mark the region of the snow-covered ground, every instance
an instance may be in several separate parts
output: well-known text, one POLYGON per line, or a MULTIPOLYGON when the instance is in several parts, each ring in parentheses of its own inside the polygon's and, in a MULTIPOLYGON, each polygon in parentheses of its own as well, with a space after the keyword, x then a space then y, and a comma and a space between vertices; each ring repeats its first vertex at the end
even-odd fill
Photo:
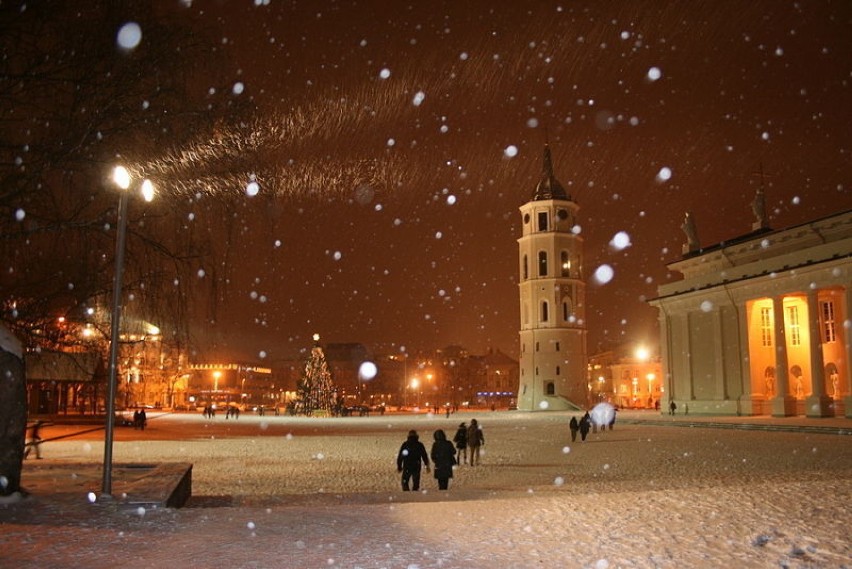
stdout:
MULTIPOLYGON (((656 426, 619 420, 613 431, 592 434, 585 443, 570 441, 567 414, 483 413, 458 414, 329 419, 242 416, 239 421, 205 420, 199 415, 168 415, 153 418, 144 434, 126 427, 116 431, 115 462, 193 462, 193 496, 187 508, 119 510, 89 500, 84 492, 61 496, 42 487, 24 502, 0 506, 0 567, 97 567, 362 568, 695 567, 852 567, 849 514, 852 495, 852 438, 843 435, 656 426), (422 492, 402 493, 395 465, 396 453, 409 428, 417 429, 428 449, 435 429, 442 428, 451 437, 459 423, 477 417, 487 438, 480 467, 459 466, 448 492, 438 492, 436 480, 425 474, 422 492)), ((25 465, 24 484, 30 467, 102 461, 102 431, 86 435, 44 443, 45 460, 25 465)), ((72 427, 53 427, 47 436, 55 436, 72 427)))

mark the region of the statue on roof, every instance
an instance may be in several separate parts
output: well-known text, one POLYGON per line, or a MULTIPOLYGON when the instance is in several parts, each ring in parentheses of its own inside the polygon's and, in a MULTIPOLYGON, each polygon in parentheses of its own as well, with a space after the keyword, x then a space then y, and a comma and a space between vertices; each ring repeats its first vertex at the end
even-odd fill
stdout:
POLYGON ((700 248, 700 243, 697 236, 697 232, 695 222, 691 212, 686 212, 681 228, 686 236, 687 240, 682 249, 684 254, 696 251, 700 248))
POLYGON ((762 185, 758 190, 751 204, 752 211, 755 217, 755 221, 752 226, 753 230, 763 229, 768 227, 768 220, 766 211, 765 198, 762 185))

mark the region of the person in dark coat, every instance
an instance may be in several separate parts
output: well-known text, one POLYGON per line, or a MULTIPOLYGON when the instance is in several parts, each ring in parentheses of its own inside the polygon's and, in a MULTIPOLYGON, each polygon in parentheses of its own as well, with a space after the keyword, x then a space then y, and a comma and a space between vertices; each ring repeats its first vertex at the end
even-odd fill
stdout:
POLYGON ((144 409, 139 410, 139 425, 140 429, 144 431, 145 428, 147 424, 147 415, 144 409))
POLYGON ((472 419, 467 431, 467 443, 470 449, 470 465, 474 466, 480 462, 480 449, 485 443, 484 433, 482 431, 476 419, 472 419))
POLYGON ((670 411, 670 415, 675 415, 677 408, 677 406, 674 400, 673 399, 670 403, 669 409, 670 411))
POLYGON ((462 458, 462 463, 467 464, 467 426, 463 421, 459 426, 453 440, 458 451, 458 455, 462 458))
POLYGON ((581 441, 584 442, 591 428, 591 418, 588 412, 586 412, 579 422, 579 428, 581 437, 581 441))
POLYGON ((612 415, 608 424, 610 432, 612 430, 613 430, 615 422, 616 422, 617 414, 618 410, 615 408, 613 408, 612 415))
POLYGON ((419 440, 419 436, 415 430, 410 430, 407 439, 401 446, 397 458, 397 469, 402 475, 401 481, 403 491, 409 491, 409 481, 411 481, 413 490, 418 491, 420 486, 421 464, 425 464, 426 471, 430 472, 430 464, 428 455, 424 445, 419 440))
POLYGON ((434 465, 434 477, 438 480, 439 490, 448 490, 449 479, 453 477, 453 468, 456 463, 455 457, 456 450, 451 442, 447 440, 444 431, 439 429, 434 432, 434 442, 431 449, 430 456, 434 465))
POLYGON ((577 434, 579 430, 579 423, 576 417, 573 415, 569 423, 569 427, 571 434, 571 441, 574 442, 576 441, 577 434))

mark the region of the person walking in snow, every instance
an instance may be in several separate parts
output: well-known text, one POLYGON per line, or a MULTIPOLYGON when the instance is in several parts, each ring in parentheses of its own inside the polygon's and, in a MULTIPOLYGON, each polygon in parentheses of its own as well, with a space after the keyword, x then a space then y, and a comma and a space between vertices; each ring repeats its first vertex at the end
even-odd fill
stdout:
POLYGON ((462 463, 467 465, 467 426, 463 421, 459 426, 453 440, 458 451, 458 455, 462 458, 462 463))
POLYGON ((37 420, 31 428, 30 439, 24 454, 24 458, 27 458, 33 448, 35 449, 36 459, 42 459, 40 448, 42 438, 40 434, 40 430, 43 424, 41 420, 37 420))
POLYGON ((438 429, 434 433, 434 442, 431 449, 430 456, 434 465, 434 476, 438 482, 439 490, 448 490, 449 479, 453 477, 453 468, 456 463, 455 457, 456 451, 452 442, 448 441, 443 430, 438 429))
POLYGON ((676 413, 677 406, 674 400, 673 399, 670 403, 669 409, 670 411, 670 415, 675 415, 676 413))
POLYGON ((587 411, 579 422, 579 429, 581 437, 581 441, 585 442, 587 436, 591 428, 591 423, 592 423, 590 415, 587 411))
POLYGON ((403 491, 410 491, 409 482, 411 480, 411 487, 414 491, 418 491, 420 487, 421 465, 425 464, 426 471, 430 472, 430 466, 429 457, 424 445, 419 440, 419 436, 415 430, 410 430, 406 441, 401 446, 397 458, 397 470, 402 474, 401 481, 403 491))
POLYGON ((569 423, 569 427, 571 434, 571 441, 574 442, 576 441, 577 434, 579 430, 579 423, 577 420, 576 416, 572 416, 572 417, 569 423))
POLYGON ((470 449, 470 465, 473 466, 480 463, 480 449, 485 443, 484 435, 476 419, 472 419, 467 431, 467 444, 470 449))

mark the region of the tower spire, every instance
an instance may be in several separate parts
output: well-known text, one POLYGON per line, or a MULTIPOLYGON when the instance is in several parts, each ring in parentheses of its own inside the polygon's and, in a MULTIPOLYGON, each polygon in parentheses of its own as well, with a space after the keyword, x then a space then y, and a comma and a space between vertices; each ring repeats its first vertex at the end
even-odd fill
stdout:
POLYGON ((554 174, 549 143, 545 143, 542 170, 542 175, 540 180, 536 187, 533 197, 533 201, 558 199, 563 200, 572 200, 554 174))

